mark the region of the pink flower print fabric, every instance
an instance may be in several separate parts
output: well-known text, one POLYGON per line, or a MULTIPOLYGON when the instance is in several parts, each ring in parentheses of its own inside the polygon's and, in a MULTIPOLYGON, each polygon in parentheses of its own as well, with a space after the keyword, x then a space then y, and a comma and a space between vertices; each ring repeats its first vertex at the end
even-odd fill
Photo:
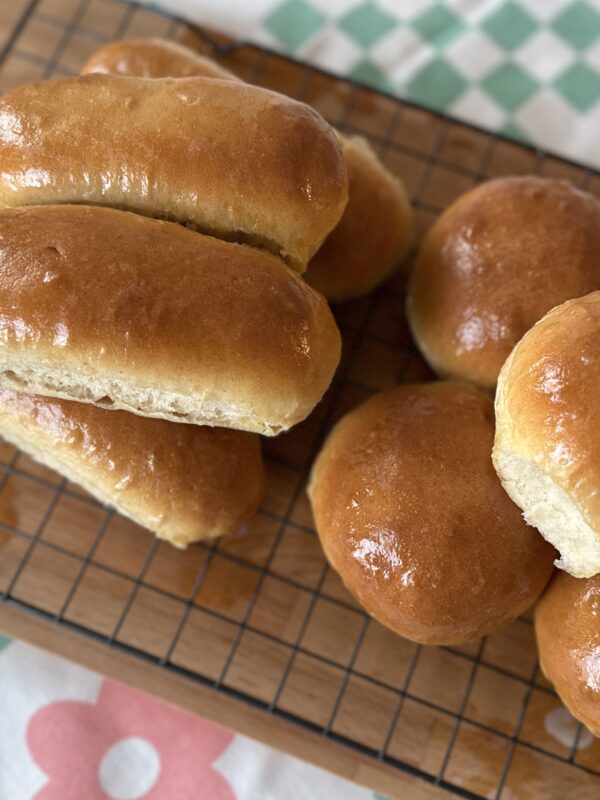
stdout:
POLYGON ((35 800, 178 800, 235 800, 235 795, 227 780, 211 766, 233 740, 234 734, 216 724, 170 706, 157 699, 115 682, 104 681, 96 704, 70 700, 54 702, 39 709, 30 720, 27 731, 27 744, 33 758, 49 779, 35 796, 35 800))

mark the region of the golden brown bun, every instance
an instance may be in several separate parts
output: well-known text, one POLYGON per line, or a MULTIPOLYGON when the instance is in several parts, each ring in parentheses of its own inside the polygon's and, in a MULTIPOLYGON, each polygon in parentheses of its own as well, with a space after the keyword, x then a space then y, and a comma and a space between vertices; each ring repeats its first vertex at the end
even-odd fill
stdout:
POLYGON ((238 80, 234 74, 214 61, 181 44, 172 41, 157 39, 142 40, 132 39, 107 43, 94 53, 81 70, 81 74, 100 73, 150 78, 173 77, 190 77, 194 76, 238 80))
POLYGON ((326 301, 277 258, 254 248, 223 242, 174 224, 108 208, 64 205, 0 210, 0 385, 37 394, 100 404, 175 421, 237 428, 273 435, 308 416, 330 383, 340 356, 340 336, 326 301))
POLYGON ((346 416, 332 431, 313 468, 309 490, 317 529, 328 560, 350 590, 373 617, 402 636, 418 642, 434 644, 457 644, 483 635, 518 616, 536 600, 552 573, 553 550, 521 517, 518 509, 508 498, 494 473, 490 456, 493 440, 493 405, 488 398, 474 389, 455 382, 404 385, 376 395, 346 416))
POLYGON ((600 201, 564 181, 526 176, 497 179, 481 185, 464 195, 445 211, 426 236, 417 259, 409 288, 408 315, 414 336, 426 359, 439 374, 464 379, 487 388, 495 387, 500 369, 513 347, 532 325, 554 306, 566 300, 600 288, 600 201))
POLYGON ((185 223, 221 238, 255 244, 281 256, 300 272, 342 215, 347 199, 347 172, 336 134, 313 109, 279 94, 240 82, 198 78, 146 79, 93 74, 33 84, 16 89, 0 98, 0 206, 64 203, 84 203, 106 205, 185 223))
POLYGON ((359 297, 367 294, 388 277, 408 253, 413 240, 413 219, 412 210, 402 183, 385 168, 365 139, 357 135, 347 138, 341 137, 349 178, 349 200, 341 220, 311 260, 305 275, 306 280, 329 300, 337 302, 359 297))
MULTIPOLYGON (((413 215, 403 184, 387 170, 364 138, 358 136, 340 137, 349 179, 348 203, 340 221, 311 260, 305 278, 329 300, 337 302, 359 297, 368 293, 387 278, 407 254, 413 239, 413 215)), ((131 40, 107 44, 94 54, 82 72, 108 72, 146 77, 177 77, 195 75, 211 78, 218 77, 233 80, 238 78, 215 62, 177 44, 159 40, 142 41, 131 40)))
POLYGON ((148 419, 122 412, 108 411, 89 405, 31 395, 0 389, 0 435, 37 460, 80 484, 93 495, 178 547, 184 547, 190 542, 227 534, 236 530, 255 513, 264 495, 265 478, 258 437, 252 434, 215 428, 173 424, 164 420, 148 419))
POLYGON ((527 333, 515 348, 500 374, 496 399, 497 429, 493 457, 496 468, 506 490, 523 511, 527 521, 536 527, 559 550, 561 558, 557 565, 577 577, 591 577, 600 571, 600 291, 566 302, 551 311, 527 333))
POLYGON ((581 581, 564 573, 558 573, 538 603, 535 612, 535 628, 541 667, 545 675, 553 684, 563 703, 576 718, 588 727, 595 736, 600 737, 600 576, 581 581))

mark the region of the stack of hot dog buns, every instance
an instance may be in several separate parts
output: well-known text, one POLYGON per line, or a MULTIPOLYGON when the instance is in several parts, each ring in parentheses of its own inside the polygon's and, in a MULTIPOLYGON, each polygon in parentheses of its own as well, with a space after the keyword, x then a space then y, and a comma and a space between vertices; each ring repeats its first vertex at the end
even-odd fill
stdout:
MULTIPOLYGON (((189 77, 157 77, 93 75, 49 81, 16 89, 0 99, 0 431, 5 438, 176 545, 231 532, 256 512, 265 488, 258 433, 275 436, 309 415, 330 383, 340 357, 340 336, 326 301, 299 276, 344 213, 349 193, 345 154, 335 131, 309 106, 229 78, 220 67, 204 61, 205 79, 188 70, 189 77)), ((174 59, 178 49, 159 44, 158 51, 174 59)), ((183 49, 183 62, 199 58, 183 49)))
POLYGON ((389 174, 362 138, 342 138, 310 107, 270 91, 249 86, 221 66, 183 46, 163 41, 128 41, 106 45, 94 55, 80 76, 19 87, 0 100, 0 433, 22 449, 176 545, 234 531, 257 510, 265 488, 258 434, 274 436, 306 418, 330 384, 340 356, 340 336, 325 299, 301 277, 302 273, 330 299, 341 300, 365 294, 387 277, 407 253, 412 239, 412 214, 402 185, 389 174))

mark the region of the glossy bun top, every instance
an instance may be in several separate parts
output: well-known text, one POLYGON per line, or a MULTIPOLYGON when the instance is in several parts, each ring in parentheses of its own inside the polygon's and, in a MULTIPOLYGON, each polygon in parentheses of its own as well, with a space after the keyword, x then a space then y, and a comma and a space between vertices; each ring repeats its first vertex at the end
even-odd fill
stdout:
POLYGON ((482 184, 461 197, 442 214, 424 240, 413 273, 409 290, 408 315, 415 338, 428 361, 441 375, 465 379, 486 388, 494 388, 501 367, 515 345, 532 325, 557 304, 600 288, 600 201, 565 181, 529 176, 501 178, 482 184))
POLYGON ((544 673, 553 684, 561 699, 575 717, 585 724, 595 736, 600 736, 600 576, 585 580, 574 578, 564 573, 557 573, 536 608, 535 627, 541 666, 544 673))
POLYGON ((479 391, 453 381, 425 384, 404 385, 376 395, 342 419, 329 437, 313 469, 309 491, 317 527, 326 555, 348 588, 377 620, 409 639, 426 643, 453 644, 481 636, 521 613, 536 600, 551 574, 554 551, 535 530, 524 524, 519 511, 502 489, 491 462, 494 422, 492 402, 479 391))
POLYGON ((600 290, 569 301, 553 309, 525 335, 515 348, 501 371, 496 398, 496 433, 493 457, 496 468, 506 490, 523 511, 528 522, 536 527, 561 552, 559 566, 577 577, 590 577, 600 572, 600 407, 598 400, 600 385, 600 290))

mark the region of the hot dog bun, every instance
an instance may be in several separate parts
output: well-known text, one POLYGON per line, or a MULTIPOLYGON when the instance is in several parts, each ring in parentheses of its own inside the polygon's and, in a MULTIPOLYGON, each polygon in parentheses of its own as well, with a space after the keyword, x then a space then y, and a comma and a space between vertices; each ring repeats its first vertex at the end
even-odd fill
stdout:
POLYGON ((145 40, 131 39, 111 42, 104 45, 89 58, 81 71, 81 75, 94 73, 111 74, 149 78, 198 76, 203 77, 239 80, 234 74, 214 61, 181 44, 170 40, 152 39, 145 40))
POLYGON ((389 277, 407 255, 413 240, 413 215, 409 200, 403 185, 383 164, 365 139, 359 136, 340 137, 349 175, 349 200, 341 219, 309 263, 305 279, 330 301, 339 302, 364 296, 389 277))
POLYGON ((175 224, 108 208, 64 205, 0 210, 0 386, 44 395, 99 404, 174 421, 237 428, 272 435, 307 417, 329 384, 340 356, 340 336, 326 301, 278 259, 259 250, 205 236, 175 224))
MULTIPOLYGON (((386 279, 407 255, 413 241, 413 214, 404 186, 383 164, 363 137, 357 136, 346 137, 339 134, 348 172, 349 186, 348 204, 339 222, 310 261, 305 279, 331 301, 338 302, 364 296, 386 279)), ((84 66, 83 73, 98 72, 147 77, 182 77, 192 75, 229 80, 240 80, 217 63, 182 45, 165 40, 124 40, 103 45, 84 66)))
POLYGON ((95 74, 42 82, 17 88, 0 98, 0 205, 9 207, 38 204, 85 203, 110 206, 184 223, 221 238, 255 245, 279 255, 300 272, 342 215, 347 199, 347 170, 336 134, 314 109, 278 94, 240 82, 198 78, 148 79, 95 74))
POLYGON ((81 485, 94 496, 178 547, 184 547, 190 542, 232 533, 254 514, 264 495, 265 478, 258 437, 252 434, 224 429, 172 424, 163 420, 147 419, 123 412, 108 411, 88 405, 0 389, 0 434, 35 459, 81 485))

